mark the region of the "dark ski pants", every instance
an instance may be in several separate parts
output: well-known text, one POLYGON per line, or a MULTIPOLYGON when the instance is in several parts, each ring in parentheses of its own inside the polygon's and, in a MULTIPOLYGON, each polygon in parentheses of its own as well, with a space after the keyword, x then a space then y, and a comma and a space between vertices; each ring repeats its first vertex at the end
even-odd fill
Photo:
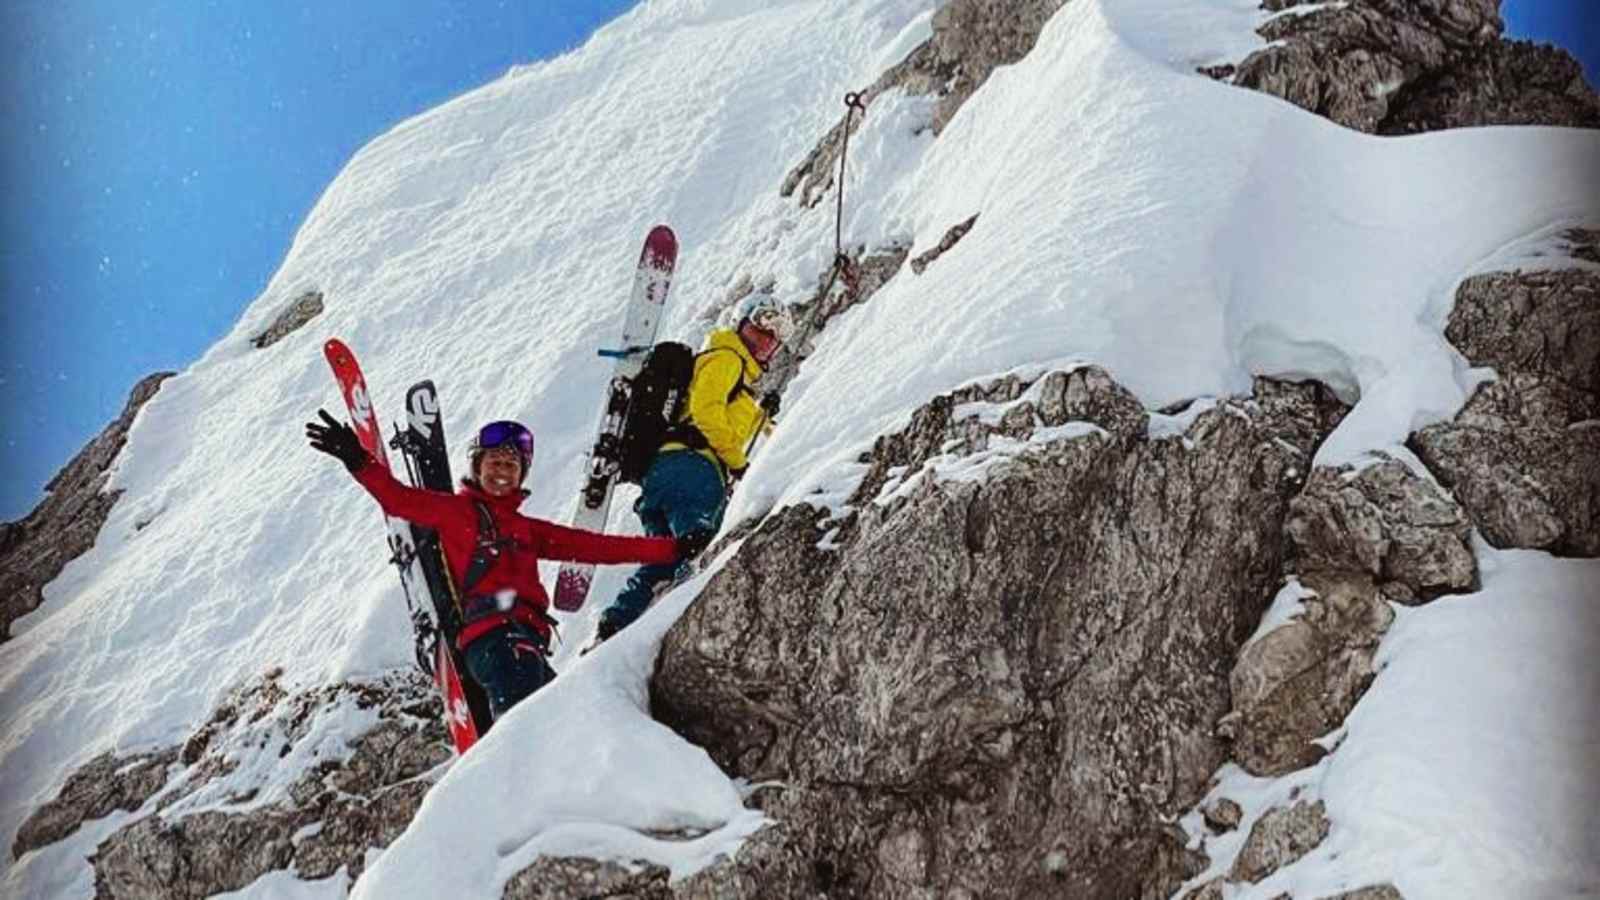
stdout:
POLYGON ((513 706, 554 679, 555 673, 546 660, 544 643, 518 625, 509 625, 484 633, 466 647, 464 653, 468 673, 483 689, 488 698, 494 719, 498 719, 513 706))
MULTIPOLYGON (((726 505, 726 495, 721 475, 716 465, 699 452, 685 449, 660 453, 653 460, 643 479, 641 496, 635 507, 647 536, 680 536, 692 531, 719 528, 726 505)), ((602 620, 615 632, 634 622, 648 607, 658 585, 674 578, 683 564, 650 564, 641 567, 633 574, 614 602, 602 615, 602 620)))

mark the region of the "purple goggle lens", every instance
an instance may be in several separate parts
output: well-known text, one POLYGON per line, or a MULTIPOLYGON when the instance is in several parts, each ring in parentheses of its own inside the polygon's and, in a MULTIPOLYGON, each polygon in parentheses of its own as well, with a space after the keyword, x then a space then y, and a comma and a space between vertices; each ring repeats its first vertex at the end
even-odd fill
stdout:
POLYGON ((479 432, 476 446, 483 450, 513 446, 525 457, 531 457, 533 450, 533 436, 527 428, 515 421, 497 421, 485 425, 479 432))

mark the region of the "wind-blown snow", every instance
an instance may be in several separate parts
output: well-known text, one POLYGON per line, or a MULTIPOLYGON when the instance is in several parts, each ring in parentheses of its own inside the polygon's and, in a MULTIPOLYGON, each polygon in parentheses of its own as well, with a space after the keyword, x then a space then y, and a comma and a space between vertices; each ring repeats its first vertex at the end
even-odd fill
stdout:
MULTIPOLYGON (((342 336, 362 359, 380 414, 393 419, 411 381, 434 378, 455 444, 478 422, 509 416, 530 423, 538 436, 528 513, 564 519, 576 490, 608 367, 593 352, 613 341, 639 243, 650 224, 672 224, 683 248, 663 337, 698 338, 742 276, 771 281, 784 300, 808 298, 833 258, 832 202, 807 210, 776 195, 783 176, 842 113, 841 95, 864 86, 928 34, 935 0, 677 0, 640 6, 567 56, 523 69, 393 129, 357 154, 309 216, 277 276, 228 337, 163 389, 139 416, 113 480, 124 495, 94 548, 45 589, 46 603, 0 651, 0 837, 8 847, 22 821, 92 755, 181 742, 231 686, 279 665, 289 686, 309 686, 411 664, 411 639, 395 577, 381 561, 382 519, 340 467, 304 447, 300 422, 340 403, 319 351, 327 336, 342 336), (285 305, 310 288, 326 294, 327 312, 265 352, 248 344, 285 305)), ((1073 0, 1049 24, 1029 58, 995 74, 936 140, 927 129, 932 102, 894 92, 877 100, 850 145, 845 238, 854 247, 909 243, 915 255, 976 212, 977 226, 919 277, 904 269, 869 302, 832 321, 785 397, 782 424, 759 452, 729 514, 729 524, 793 501, 838 505, 859 476, 858 454, 933 395, 993 374, 1089 361, 1105 367, 1150 406, 1247 390, 1254 373, 1322 378, 1359 404, 1321 451, 1319 463, 1354 460, 1456 410, 1478 378, 1440 336, 1457 281, 1570 220, 1600 218, 1595 133, 1543 128, 1476 129, 1392 140, 1353 134, 1272 98, 1215 83, 1192 70, 1256 47, 1254 3, 1217 0, 1073 0)), ((612 568, 597 579, 590 608, 568 619, 556 684, 513 715, 432 790, 412 830, 371 864, 358 891, 367 896, 436 896, 421 887, 446 855, 464 879, 456 897, 489 897, 538 851, 657 860, 686 875, 760 824, 700 752, 650 720, 640 702, 652 642, 693 594, 679 592, 615 647, 578 662, 574 653, 626 571, 612 568), (692 846, 642 835, 686 826, 712 832, 692 846)), ((89 895, 86 855, 110 827, 95 826, 8 866, 6 896, 89 895)), ((1513 811, 1547 827, 1561 797, 1513 811)), ((612 528, 633 529, 624 491, 612 528)))

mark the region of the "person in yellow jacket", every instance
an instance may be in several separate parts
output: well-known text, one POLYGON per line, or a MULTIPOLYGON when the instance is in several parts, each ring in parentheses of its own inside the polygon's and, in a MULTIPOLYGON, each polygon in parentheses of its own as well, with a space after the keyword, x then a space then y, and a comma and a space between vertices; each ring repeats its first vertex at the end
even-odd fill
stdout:
MULTIPOLYGON (((700 532, 713 533, 720 527, 730 487, 747 470, 747 453, 776 410, 762 403, 752 388, 782 344, 792 335, 793 321, 786 307, 767 294, 753 294, 735 308, 735 327, 713 330, 696 359, 684 419, 670 430, 667 439, 653 458, 641 482, 642 494, 635 507, 647 536, 682 536, 700 532)), ((595 642, 605 640, 636 620, 648 607, 658 585, 675 577, 679 564, 649 564, 636 571, 610 607, 601 614, 595 642)))

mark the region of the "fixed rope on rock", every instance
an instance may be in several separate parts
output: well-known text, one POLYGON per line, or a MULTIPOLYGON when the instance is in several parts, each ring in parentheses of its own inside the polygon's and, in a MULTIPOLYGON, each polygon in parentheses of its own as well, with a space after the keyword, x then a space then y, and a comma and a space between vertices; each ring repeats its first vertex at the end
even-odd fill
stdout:
MULTIPOLYGON (((860 92, 850 92, 844 96, 847 112, 840 155, 836 217, 836 235, 833 279, 842 276, 845 280, 847 295, 854 296, 857 289, 857 277, 854 265, 842 248, 842 222, 848 143, 854 115, 859 110, 864 116, 865 106, 860 92)), ((831 279, 827 290, 833 288, 831 279)), ((825 297, 829 291, 824 291, 825 297)))
POLYGON ((839 174, 837 179, 838 193, 836 212, 835 255, 827 283, 819 295, 815 307, 805 321, 800 340, 793 343, 796 349, 803 345, 805 339, 815 332, 828 306, 827 300, 835 283, 840 277, 844 278, 846 297, 853 298, 857 292, 858 280, 855 266, 842 247, 842 223, 845 177, 849 137, 855 113, 859 109, 864 115, 866 107, 860 92, 849 92, 844 97, 847 110, 840 156, 839 174))

